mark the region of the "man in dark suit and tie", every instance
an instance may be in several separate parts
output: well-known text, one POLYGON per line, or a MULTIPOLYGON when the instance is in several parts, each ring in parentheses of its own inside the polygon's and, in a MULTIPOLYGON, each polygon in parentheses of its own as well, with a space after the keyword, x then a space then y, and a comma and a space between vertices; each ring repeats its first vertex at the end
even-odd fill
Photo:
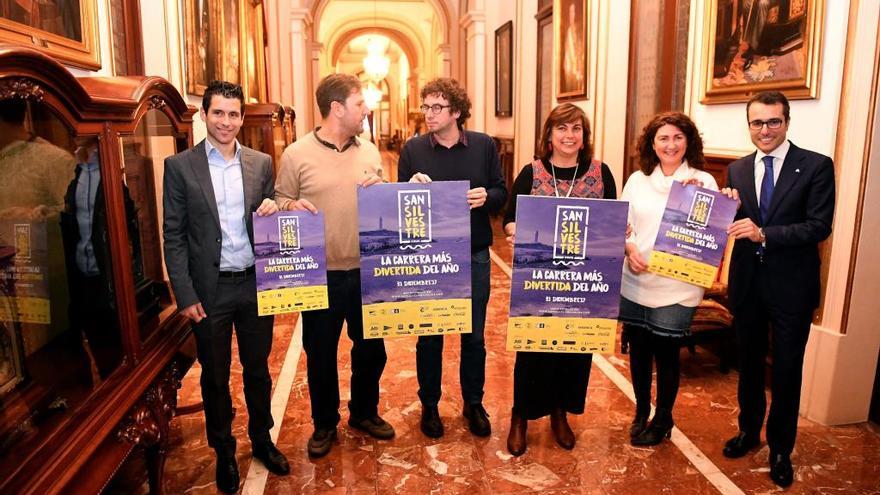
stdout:
POLYGON ((795 444, 804 355, 813 313, 819 303, 820 283, 820 262, 818 244, 831 234, 835 195, 834 167, 831 158, 796 146, 785 138, 790 120, 789 101, 780 92, 763 92, 751 97, 746 109, 751 138, 758 151, 736 161, 729 166, 726 193, 742 201, 736 217, 727 232, 736 237, 729 278, 729 295, 740 354, 739 401, 739 433, 726 443, 723 454, 731 458, 742 457, 760 445, 760 433, 766 412, 765 375, 768 334, 772 345, 771 401, 766 436, 770 451, 770 478, 784 488, 793 482, 793 471, 790 456, 795 444))
POLYGON ((273 425, 270 409, 271 380, 267 361, 272 345, 273 316, 258 317, 254 262, 252 212, 266 216, 279 211, 274 201, 274 177, 271 159, 268 155, 239 145, 236 136, 243 122, 244 98, 241 86, 221 81, 211 81, 205 92, 200 113, 207 128, 207 138, 193 148, 166 159, 164 175, 164 249, 167 267, 180 313, 192 320, 202 372, 201 379, 208 443, 217 453, 217 486, 224 492, 237 493, 240 480, 235 456, 236 442, 231 430, 233 414, 229 385, 232 328, 234 324, 238 344, 249 420, 248 429, 253 455, 275 474, 288 474, 288 462, 272 443, 269 432, 273 425))

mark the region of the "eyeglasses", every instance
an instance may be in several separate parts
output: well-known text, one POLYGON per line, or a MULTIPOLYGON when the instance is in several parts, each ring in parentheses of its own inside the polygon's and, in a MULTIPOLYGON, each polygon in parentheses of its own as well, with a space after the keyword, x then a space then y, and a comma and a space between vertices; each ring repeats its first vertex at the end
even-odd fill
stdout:
POLYGON ((441 113, 443 109, 452 107, 449 105, 444 105, 436 104, 430 105, 422 104, 419 108, 422 113, 427 113, 429 109, 433 115, 441 113))
POLYGON ((750 129, 755 130, 761 130, 765 124, 769 129, 777 129, 781 127, 783 123, 782 119, 773 118, 766 121, 758 120, 753 120, 749 122, 750 129))

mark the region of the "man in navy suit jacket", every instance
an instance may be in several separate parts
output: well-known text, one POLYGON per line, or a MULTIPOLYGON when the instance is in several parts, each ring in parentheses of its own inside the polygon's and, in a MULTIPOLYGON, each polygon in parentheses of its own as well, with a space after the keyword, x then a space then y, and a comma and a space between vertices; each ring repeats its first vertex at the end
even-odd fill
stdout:
POLYGON ((751 138, 758 151, 731 163, 728 169, 727 192, 742 203, 728 232, 736 238, 729 277, 729 296, 740 353, 739 400, 739 433, 725 444, 724 455, 733 458, 741 457, 760 445, 760 434, 766 410, 765 385, 765 367, 769 333, 772 345, 771 402, 766 434, 770 452, 770 477, 782 487, 792 484, 793 474, 790 458, 795 442, 802 376, 802 366, 813 313, 820 301, 820 262, 818 244, 831 234, 835 195, 834 167, 831 158, 796 146, 785 138, 790 123, 789 102, 780 92, 762 92, 752 97, 746 107, 751 138))

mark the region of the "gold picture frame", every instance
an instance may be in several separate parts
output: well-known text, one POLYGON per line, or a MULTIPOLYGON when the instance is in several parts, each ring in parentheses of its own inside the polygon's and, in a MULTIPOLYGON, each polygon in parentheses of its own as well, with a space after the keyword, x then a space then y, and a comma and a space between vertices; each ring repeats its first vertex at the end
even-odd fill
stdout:
POLYGON ((184 20, 187 86, 187 93, 202 96, 207 85, 214 78, 242 85, 248 102, 264 101, 266 97, 265 50, 265 20, 262 0, 184 0, 184 20), (229 43, 235 39, 238 43, 229 43))
POLYGON ((588 90, 589 58, 589 0, 555 0, 554 8, 555 26, 555 45, 554 50, 558 64, 556 75, 556 97, 557 101, 572 99, 586 99, 588 90))
POLYGON ((38 3, 33 1, 28 9, 15 2, 0 2, 0 41, 33 48, 41 51, 65 64, 88 70, 101 70, 98 36, 96 29, 97 23, 97 0, 79 0, 79 2, 66 2, 55 0, 45 0, 38 3))
POLYGON ((700 102, 704 104, 720 104, 747 101, 756 92, 768 90, 780 90, 790 99, 813 99, 818 97, 825 0, 779 0, 767 3, 747 0, 709 0, 706 5, 703 46, 706 54, 703 61, 703 82, 700 102))

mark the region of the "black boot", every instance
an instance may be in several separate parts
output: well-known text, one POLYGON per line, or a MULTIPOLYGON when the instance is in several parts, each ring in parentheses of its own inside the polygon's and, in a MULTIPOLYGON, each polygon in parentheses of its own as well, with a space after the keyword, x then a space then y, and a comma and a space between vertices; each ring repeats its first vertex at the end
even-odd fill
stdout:
POLYGON ((647 429, 648 423, 648 414, 637 413, 630 425, 629 434, 630 438, 633 439, 637 437, 647 429))
POLYGON ((643 432, 631 440, 632 446, 651 446, 658 445, 665 438, 670 438, 673 425, 672 416, 667 416, 657 413, 648 426, 643 432))

